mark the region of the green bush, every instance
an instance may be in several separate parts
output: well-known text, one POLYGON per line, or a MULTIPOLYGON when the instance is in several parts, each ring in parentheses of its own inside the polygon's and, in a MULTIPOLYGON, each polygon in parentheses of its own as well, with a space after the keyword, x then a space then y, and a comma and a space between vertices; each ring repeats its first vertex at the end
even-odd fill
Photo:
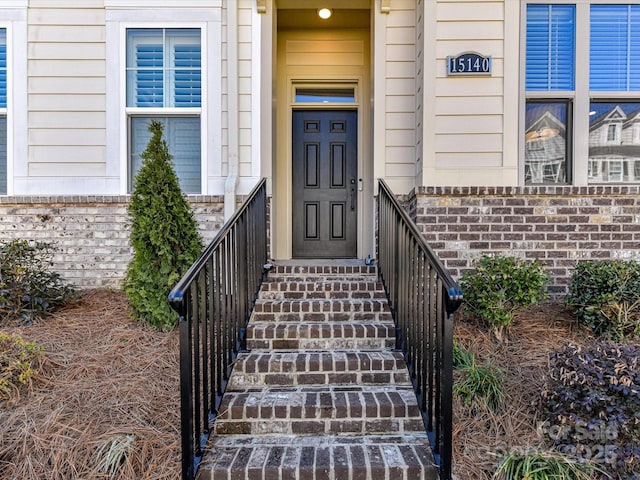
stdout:
POLYGON ((32 377, 38 372, 35 366, 37 360, 43 353, 42 349, 35 344, 24 341, 20 336, 10 335, 0 332, 0 400, 5 400, 9 398, 12 392, 17 390, 20 385, 27 384, 32 377))
POLYGON ((16 239, 11 241, 0 241, 0 323, 16 320, 20 320, 27 324, 58 307, 68 300, 74 294, 74 287, 64 283, 60 275, 50 270, 54 253, 56 249, 52 243, 42 242, 29 242, 25 240, 16 239))
POLYGON ((464 273, 460 279, 460 283, 464 296, 464 301, 474 314, 488 322, 500 337, 503 330, 511 325, 514 320, 516 312, 524 307, 538 302, 546 298, 546 286, 549 281, 549 277, 542 266, 537 260, 528 264, 516 257, 504 256, 485 256, 475 262, 474 269, 464 273))
POLYGON ((167 298, 171 289, 201 253, 202 246, 192 211, 180 188, 178 180, 173 168, 167 144, 163 138, 163 124, 152 119, 148 128, 152 135, 145 151, 141 155, 143 163, 137 175, 128 211, 131 223, 131 234, 130 241, 134 251, 133 257, 128 267, 124 282, 124 289, 130 301, 133 317, 137 320, 146 322, 159 329, 171 329, 176 325, 177 315, 170 307, 167 298))
POLYGON ((619 339, 640 334, 640 262, 630 261, 584 261, 577 265, 573 273, 566 302, 573 312, 579 322, 593 329, 595 333, 614 339, 619 339))
POLYGON ((571 345, 550 355, 550 374, 541 398, 545 421, 538 429, 544 440, 559 451, 586 460, 598 461, 602 469, 612 474, 614 478, 638 480, 632 475, 640 470, 640 345, 597 342, 586 347, 571 345))

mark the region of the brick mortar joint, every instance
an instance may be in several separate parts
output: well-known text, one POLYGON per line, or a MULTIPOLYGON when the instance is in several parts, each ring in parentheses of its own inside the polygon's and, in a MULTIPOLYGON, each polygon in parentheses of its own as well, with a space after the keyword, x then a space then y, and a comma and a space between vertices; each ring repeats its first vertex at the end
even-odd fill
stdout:
POLYGON ((480 186, 464 186, 460 187, 442 186, 421 186, 415 187, 406 195, 397 195, 401 199, 411 201, 416 197, 445 195, 450 196, 501 196, 508 197, 516 195, 521 196, 600 196, 605 195, 628 196, 636 196, 640 194, 640 185, 592 185, 590 186, 506 186, 502 187, 480 186))

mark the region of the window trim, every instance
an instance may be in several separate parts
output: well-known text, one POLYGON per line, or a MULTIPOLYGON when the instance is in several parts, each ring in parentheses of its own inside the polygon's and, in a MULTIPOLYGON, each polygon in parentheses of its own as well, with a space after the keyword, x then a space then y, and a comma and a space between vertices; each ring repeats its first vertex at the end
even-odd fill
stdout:
POLYGON ((7 69, 7 105, 3 112, 6 117, 7 171, 7 196, 18 194, 29 194, 34 188, 28 178, 28 161, 16 163, 15 158, 28 158, 27 144, 28 132, 27 89, 27 55, 14 55, 14 51, 25 51, 27 43, 27 1, 13 1, 0 10, 2 17, 0 21, 0 28, 6 29, 7 69))
POLYGON ((191 194, 204 194, 207 190, 207 167, 208 163, 207 136, 206 106, 208 101, 207 64, 207 24, 202 22, 121 22, 120 27, 120 39, 121 43, 120 68, 121 89, 120 104, 121 120, 120 124, 121 140, 121 171, 121 186, 126 194, 132 192, 133 178, 131 171, 131 139, 129 125, 131 116, 200 116, 200 155, 201 159, 200 170, 200 192, 190 193, 191 194), (131 29, 159 29, 163 30, 172 29, 200 29, 201 60, 201 107, 127 107, 127 32, 131 29))
POLYGON ((589 112, 591 103, 610 99, 616 101, 624 100, 640 102, 640 91, 590 91, 589 86, 590 8, 595 4, 633 4, 628 0, 523 0, 520 15, 521 34, 520 51, 521 58, 520 67, 519 135, 519 156, 520 160, 518 168, 520 184, 525 185, 525 144, 524 133, 526 129, 525 114, 527 100, 550 100, 568 98, 572 101, 572 118, 567 127, 571 132, 568 136, 568 185, 584 186, 589 185, 599 185, 589 181, 589 112), (574 73, 575 83, 573 91, 526 91, 526 52, 527 6, 534 4, 575 5, 575 57, 574 73))
POLYGON ((106 61, 107 69, 106 78, 117 79, 106 84, 106 120, 107 178, 117 181, 119 193, 125 195, 129 192, 128 185, 129 178, 128 167, 128 132, 126 106, 126 30, 130 28, 199 28, 201 33, 202 82, 202 96, 200 117, 201 123, 201 189, 203 194, 208 194, 217 187, 216 181, 222 169, 221 149, 222 141, 219 135, 208 135, 207 132, 222 130, 222 87, 221 54, 219 46, 222 36, 222 15, 220 2, 214 0, 211 5, 204 8, 199 5, 192 8, 177 8, 149 7, 138 2, 110 1, 106 6, 106 61))

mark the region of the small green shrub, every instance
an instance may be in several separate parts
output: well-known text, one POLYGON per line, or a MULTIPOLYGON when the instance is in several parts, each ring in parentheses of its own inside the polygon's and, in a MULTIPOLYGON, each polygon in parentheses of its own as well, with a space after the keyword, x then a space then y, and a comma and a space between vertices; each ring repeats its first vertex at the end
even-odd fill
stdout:
POLYGON ((43 350, 34 343, 27 342, 19 336, 14 335, 10 335, 0 332, 0 400, 5 400, 9 398, 12 392, 17 390, 20 385, 27 384, 30 380, 37 372, 37 368, 35 365, 39 357, 43 354, 43 350))
POLYGON ((124 282, 124 289, 129 299, 133 316, 136 320, 146 322, 159 329, 172 329, 177 321, 177 314, 170 308, 167 298, 172 288, 197 258, 203 249, 192 211, 180 188, 172 163, 167 144, 163 138, 163 124, 153 119, 148 126, 152 136, 145 151, 141 155, 143 163, 137 175, 128 211, 131 223, 130 241, 134 251, 133 257, 128 267, 124 282))
POLYGON ((607 342, 596 342, 588 347, 568 345, 563 350, 550 354, 550 373, 542 398, 543 411, 546 418, 539 431, 545 440, 559 451, 587 460, 598 460, 603 470, 616 475, 612 478, 633 479, 633 473, 640 472, 640 382, 640 345, 622 344, 607 342))
POLYGON ((597 469, 588 464, 578 462, 577 460, 555 452, 532 452, 530 453, 512 453, 503 458, 494 476, 495 480, 592 480, 597 469))
POLYGON ((516 312, 524 307, 538 302, 546 298, 546 286, 549 281, 549 277, 542 266, 537 260, 528 264, 516 257, 504 256, 484 256, 475 262, 473 270, 464 273, 459 281, 464 294, 464 301, 474 314, 488 322, 500 337, 503 330, 509 327, 514 320, 516 312))
POLYGON ((566 303, 571 309, 579 322, 591 328, 596 333, 612 339, 619 339, 640 335, 640 262, 628 261, 614 261, 585 261, 578 264, 573 272, 566 303))
POLYGON ((505 397, 501 371, 492 364, 488 362, 478 366, 474 354, 470 352, 462 358, 462 362, 456 369, 456 378, 454 382, 454 391, 463 401, 465 405, 474 407, 478 406, 492 410, 496 410, 500 408, 505 397))
POLYGON ((56 249, 52 243, 42 242, 29 242, 25 240, 16 239, 11 241, 0 241, 0 323, 18 319, 27 324, 65 303, 74 294, 74 288, 64 282, 59 274, 50 270, 53 256, 56 249))

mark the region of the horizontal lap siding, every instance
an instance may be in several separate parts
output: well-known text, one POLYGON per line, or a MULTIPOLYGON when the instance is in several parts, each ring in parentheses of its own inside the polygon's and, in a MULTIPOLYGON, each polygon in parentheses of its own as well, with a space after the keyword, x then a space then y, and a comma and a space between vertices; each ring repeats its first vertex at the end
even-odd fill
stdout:
MULTIPOLYGON (((437 184, 500 184, 502 173, 496 176, 497 171, 503 170, 504 126, 504 77, 503 73, 504 45, 504 1, 448 0, 438 0, 436 8, 435 34, 437 39, 435 49, 437 67, 434 87, 435 117, 433 125, 434 151, 432 166, 438 173, 437 184), (446 76, 446 57, 460 54, 469 51, 492 57, 492 76, 458 77, 446 76)), ((427 179, 428 184, 434 184, 434 179, 427 179)))
POLYGON ((238 56, 238 71, 239 81, 238 85, 239 119, 239 175, 245 177, 252 177, 252 150, 260 146, 252 146, 252 133, 251 129, 253 121, 252 100, 252 83, 261 81, 252 77, 252 9, 255 9, 255 0, 239 0, 238 5, 238 56))
POLYGON ((106 173, 105 95, 106 80, 105 14, 102 1, 39 1, 30 3, 28 14, 28 102, 29 106, 28 133, 29 144, 28 173, 32 177, 73 177, 79 179, 90 177, 104 177, 106 173))
POLYGON ((385 43, 385 78, 386 108, 385 129, 386 163, 384 173, 385 179, 395 192, 408 192, 415 184, 415 178, 419 168, 417 161, 419 154, 416 119, 419 99, 419 87, 416 80, 416 64, 417 56, 416 39, 417 13, 421 7, 413 0, 398 0, 392 3, 392 8, 386 20, 385 43))

